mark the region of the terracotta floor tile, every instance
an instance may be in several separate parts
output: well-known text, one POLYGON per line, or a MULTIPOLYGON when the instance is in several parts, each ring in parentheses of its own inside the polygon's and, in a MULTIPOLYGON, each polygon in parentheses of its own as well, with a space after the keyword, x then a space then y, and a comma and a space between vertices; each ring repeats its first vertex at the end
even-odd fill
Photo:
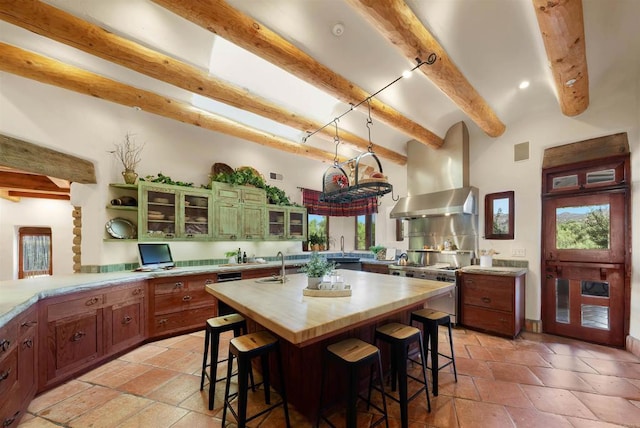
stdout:
POLYGON ((561 415, 579 417, 589 419, 596 419, 595 415, 571 392, 561 389, 549 388, 527 385, 522 385, 523 390, 533 404, 535 408, 543 412, 551 413, 561 415))
POLYGON ((82 428, 86 427, 99 428, 110 428, 126 420, 151 404, 151 401, 145 398, 135 396, 128 394, 123 394, 97 407, 70 421, 69 426, 75 428, 82 428))
POLYGON ((585 373, 581 373, 577 375, 589 384, 589 385, 593 387, 593 391, 584 391, 587 392, 594 392, 605 395, 621 397, 632 400, 640 400, 640 389, 632 383, 623 378, 612 376, 589 374, 585 373))
POLYGON ((587 358, 582 358, 583 361, 599 373, 602 374, 636 379, 640 379, 640 363, 623 362, 603 359, 587 358))
MULTIPOLYGON (((176 361, 178 361, 183 358, 188 357, 193 354, 188 351, 177 349, 168 348, 163 352, 158 354, 146 360, 145 359, 145 363, 158 367, 173 369, 175 366, 176 361)), ((200 355, 200 359, 203 357, 200 355)))
POLYGON ((111 388, 116 388, 134 378, 139 376, 152 369, 153 367, 145 364, 133 363, 128 363, 128 364, 101 374, 93 378, 91 382, 111 388))
POLYGON ((154 345, 155 344, 148 344, 148 345, 140 347, 118 358, 123 361, 140 363, 165 351, 167 348, 154 345))
POLYGON ((182 336, 176 336, 160 340, 153 342, 153 345, 163 347, 167 347, 167 348, 174 344, 183 340, 184 340, 184 335, 182 336))
POLYGON ((608 422, 626 425, 640 426, 640 408, 632 404, 627 400, 617 397, 610 397, 597 394, 593 394, 580 392, 574 392, 575 396, 583 403, 600 419, 608 422))
POLYGON ((212 417, 202 414, 195 412, 190 412, 170 427, 173 428, 222 428, 221 419, 212 417))
MULTIPOLYGON (((194 375, 181 374, 150 393, 147 397, 151 399, 163 402, 172 405, 177 405, 186 399, 196 391, 199 392, 200 382, 200 377, 192 376, 194 375)), ((203 393, 207 393, 206 389, 203 393)))
POLYGON ((480 398, 472 378, 464 375, 458 375, 458 382, 455 382, 455 377, 451 374, 439 373, 439 395, 443 395, 474 400, 479 400, 480 398))
POLYGON ((26 415, 20 422, 20 428, 59 428, 59 425, 51 422, 45 419, 38 417, 34 417, 28 418, 26 415))
POLYGON ((482 335, 478 334, 477 338, 481 345, 487 348, 499 348, 514 349, 515 347, 513 341, 505 338, 487 335, 482 335))
POLYGON ((456 365, 457 371, 459 375, 469 375, 467 376, 486 378, 493 379, 493 374, 489 367, 485 361, 475 359, 467 358, 456 358, 456 365))
POLYGON ((488 365, 492 372, 495 379, 515 383, 535 385, 543 385, 528 367, 516 364, 496 362, 487 362, 488 365))
POLYGON ((541 357, 550 363, 554 368, 579 372, 593 373, 597 373, 597 371, 577 357, 567 355, 549 354, 541 354, 541 357))
POLYGON ((466 345, 467 351, 471 358, 478 360, 493 361, 494 357, 488 349, 482 346, 478 345, 466 345))
POLYGON ((160 428, 169 427, 186 415, 189 411, 162 403, 156 402, 148 406, 138 413, 132 416, 116 427, 119 428, 132 428, 149 427, 160 428))
POLYGON ((532 351, 517 349, 519 350, 499 349, 494 349, 490 351, 495 361, 498 361, 516 364, 526 365, 530 367, 534 366, 545 367, 551 367, 550 363, 541 357, 539 353, 532 351))
POLYGON ((178 372, 161 368, 153 368, 138 376, 137 376, 117 387, 118 390, 141 396, 145 396, 180 374, 178 372))
POLYGON ((586 343, 581 345, 582 348, 588 350, 593 356, 595 358, 610 360, 631 362, 634 363, 640 363, 640 358, 625 350, 614 348, 604 346, 595 344, 586 343))
POLYGON ((487 403, 456 398, 455 403, 456 413, 459 425, 462 428, 471 427, 469 428, 488 427, 509 427, 513 426, 509 415, 503 406, 487 403))
MULTIPOLYGON (((431 406, 432 410, 430 413, 423 409, 422 414, 424 418, 423 422, 429 427, 440 427, 444 428, 449 427, 458 427, 458 422, 454 402, 454 398, 448 396, 440 395, 436 397, 431 396, 431 406)), ((416 418, 418 422, 423 420, 416 418)))
POLYGON ((94 386, 88 389, 46 409, 38 413, 38 416, 60 423, 66 423, 92 409, 120 395, 118 391, 100 386, 94 386))
POLYGON ((562 343, 547 343, 547 347, 552 350, 555 354, 562 355, 577 357, 593 357, 593 354, 587 350, 581 347, 570 344, 562 343))
POLYGON ((533 408, 524 408, 506 407, 507 412, 509 413, 513 421, 518 428, 570 428, 574 426, 563 416, 541 412, 533 408))
POLYGON ((204 339, 201 337, 186 335, 188 336, 184 336, 184 340, 173 343, 170 347, 173 349, 180 349, 194 352, 198 353, 202 355, 204 348, 204 339))
POLYGON ((518 384, 507 382, 489 379, 475 378, 474 382, 480 395, 481 401, 514 407, 529 408, 533 406, 531 402, 524 393, 518 384))
POLYGON ((95 383, 95 379, 99 379, 103 374, 112 371, 117 370, 128 365, 129 363, 125 361, 119 359, 115 359, 94 369, 79 377, 78 376, 78 380, 95 383))
POLYGON ((46 408, 51 406, 92 387, 92 385, 88 383, 75 380, 72 380, 54 389, 44 393, 32 400, 29 406, 28 410, 33 413, 37 413, 46 408))
POLYGON ((579 418, 571 417, 565 417, 571 423, 573 427, 578 428, 620 428, 621 426, 617 424, 614 424, 597 420, 591 420, 579 418))
POLYGON ((590 392, 595 392, 594 388, 576 373, 571 371, 563 370, 552 368, 536 367, 532 367, 531 370, 542 382, 546 386, 556 388, 590 392))

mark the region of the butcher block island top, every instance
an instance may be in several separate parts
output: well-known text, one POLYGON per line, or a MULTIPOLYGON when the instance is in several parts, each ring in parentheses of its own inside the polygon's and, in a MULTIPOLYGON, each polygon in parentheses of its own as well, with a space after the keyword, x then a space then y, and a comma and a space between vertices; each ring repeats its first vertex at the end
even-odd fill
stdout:
POLYGON ((252 279, 206 285, 207 291, 239 312, 296 346, 305 346, 355 327, 370 323, 389 314, 422 303, 431 298, 450 291, 455 287, 450 283, 348 270, 339 270, 346 284, 350 285, 353 295, 346 297, 317 297, 303 296, 303 289, 307 287, 307 276, 303 274, 288 275, 286 283, 261 283, 252 279))

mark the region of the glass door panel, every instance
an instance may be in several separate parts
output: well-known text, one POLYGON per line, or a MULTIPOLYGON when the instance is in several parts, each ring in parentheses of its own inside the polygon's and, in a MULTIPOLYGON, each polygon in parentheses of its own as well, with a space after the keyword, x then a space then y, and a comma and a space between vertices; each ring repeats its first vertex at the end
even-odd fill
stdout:
POLYGON ((145 190, 144 198, 145 208, 143 216, 146 214, 146 218, 143 218, 141 223, 146 227, 143 233, 144 238, 157 239, 173 238, 176 234, 176 213, 177 209, 175 192, 161 191, 150 188, 145 190))
POLYGON ((186 238, 205 238, 211 236, 210 217, 210 209, 211 197, 208 195, 197 195, 185 193, 183 203, 184 215, 183 219, 184 223, 184 231, 183 233, 186 238))

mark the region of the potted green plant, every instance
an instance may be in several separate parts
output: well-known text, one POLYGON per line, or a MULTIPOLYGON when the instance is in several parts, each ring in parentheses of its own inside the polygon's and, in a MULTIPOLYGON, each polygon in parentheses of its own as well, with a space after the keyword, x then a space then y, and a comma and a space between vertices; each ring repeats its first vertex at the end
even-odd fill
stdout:
POLYGON ((386 256, 386 247, 378 245, 374 245, 369 248, 370 250, 375 256, 377 260, 384 260, 386 256))
POLYGON ((227 251, 226 253, 225 251, 225 256, 228 260, 228 263, 231 264, 235 264, 237 260, 238 251, 227 251))
POLYGON ((310 233, 309 236, 309 248, 313 251, 319 251, 323 248, 320 247, 324 244, 325 240, 324 236, 318 233, 310 233))
POLYGON ((300 272, 307 274, 308 280, 308 289, 317 289, 320 282, 321 282, 324 275, 330 273, 335 267, 335 263, 326 261, 326 258, 321 257, 317 252, 313 252, 307 264, 300 268, 300 272))

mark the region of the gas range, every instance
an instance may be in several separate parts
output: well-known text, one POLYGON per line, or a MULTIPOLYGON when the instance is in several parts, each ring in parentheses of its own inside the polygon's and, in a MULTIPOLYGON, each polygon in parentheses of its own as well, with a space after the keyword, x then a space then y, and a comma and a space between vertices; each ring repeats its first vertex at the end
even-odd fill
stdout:
POLYGON ((396 265, 394 264, 389 266, 390 275, 411 277, 446 282, 456 282, 457 274, 460 269, 460 267, 438 264, 426 266, 410 264, 406 265, 396 265))

